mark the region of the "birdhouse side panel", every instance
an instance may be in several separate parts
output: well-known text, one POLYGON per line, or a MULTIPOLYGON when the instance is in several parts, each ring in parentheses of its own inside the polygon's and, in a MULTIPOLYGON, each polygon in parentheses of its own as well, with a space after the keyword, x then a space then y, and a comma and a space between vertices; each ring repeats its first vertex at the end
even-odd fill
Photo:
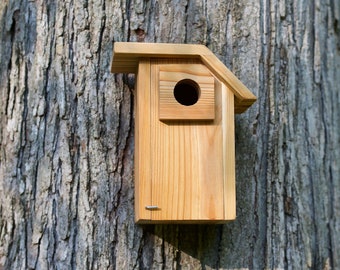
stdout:
POLYGON ((221 98, 222 102, 222 107, 221 109, 223 117, 222 119, 223 139, 223 156, 224 190, 224 214, 225 220, 234 220, 236 217, 236 194, 235 171, 235 136, 234 113, 234 95, 232 91, 225 85, 222 83, 220 83, 222 96, 221 98))

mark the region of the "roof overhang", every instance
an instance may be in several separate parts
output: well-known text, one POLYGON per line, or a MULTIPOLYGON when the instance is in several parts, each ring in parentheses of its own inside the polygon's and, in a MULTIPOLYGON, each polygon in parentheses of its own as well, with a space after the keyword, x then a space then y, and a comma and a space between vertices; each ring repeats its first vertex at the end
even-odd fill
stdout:
POLYGON ((199 58, 208 67, 212 74, 228 87, 234 94, 235 98, 235 113, 242 113, 256 101, 256 96, 230 71, 205 45, 187 44, 152 43, 120 42, 114 42, 113 58, 111 68, 111 73, 136 73, 138 68, 139 58, 199 58))

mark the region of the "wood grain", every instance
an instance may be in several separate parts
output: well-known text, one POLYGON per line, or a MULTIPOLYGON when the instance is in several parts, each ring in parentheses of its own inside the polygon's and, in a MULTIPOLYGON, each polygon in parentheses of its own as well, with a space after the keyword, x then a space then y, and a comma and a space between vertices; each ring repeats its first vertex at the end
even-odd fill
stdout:
MULTIPOLYGON (((182 223, 205 222, 218 222, 235 219, 235 195, 234 151, 233 134, 234 130, 233 107, 233 93, 227 88, 223 88, 218 80, 214 79, 215 96, 214 105, 214 111, 215 117, 213 121, 186 120, 176 121, 160 121, 158 113, 159 99, 159 93, 158 89, 161 71, 170 60, 151 60, 151 96, 147 89, 138 89, 138 99, 144 99, 144 106, 138 106, 138 111, 144 119, 149 117, 149 120, 143 120, 144 124, 149 123, 151 127, 150 138, 146 137, 149 133, 142 134, 137 130, 138 136, 144 136, 138 139, 139 143, 143 140, 145 144, 142 148, 139 144, 137 149, 144 152, 135 154, 137 158, 148 158, 149 164, 144 163, 147 167, 143 168, 138 165, 136 174, 141 175, 150 168, 151 180, 151 201, 144 206, 155 206, 158 209, 148 210, 152 215, 149 221, 149 214, 141 215, 137 218, 139 223, 148 223, 171 222, 182 223), (223 114, 232 114, 228 118, 223 114), (231 139, 223 139, 229 135, 231 139), (233 172, 226 172, 226 170, 233 170, 233 172), (232 153, 227 154, 228 150, 232 153), (225 202, 229 203, 226 207, 225 202)), ((142 129, 150 129, 138 123, 136 126, 138 130, 142 129)), ((145 193, 145 198, 139 200, 144 202, 149 199, 149 193, 145 193)), ((179 64, 177 60, 172 60, 174 64, 179 64)), ((142 186, 147 189, 150 183, 142 186)), ((139 197, 143 192, 139 191, 139 197)))
POLYGON ((159 66, 159 83, 157 88, 155 91, 159 92, 159 119, 164 120, 189 119, 204 120, 211 120, 215 118, 214 87, 214 78, 207 68, 198 61, 194 64, 187 64, 185 59, 181 61, 183 62, 171 63, 172 60, 163 60, 164 64, 159 66), (174 98, 174 89, 177 83, 188 78, 198 84, 199 98, 196 104, 189 106, 182 105, 174 98))
POLYGON ((136 83, 137 89, 141 90, 136 92, 135 105, 136 110, 135 121, 135 195, 135 220, 137 221, 141 219, 151 219, 151 215, 150 211, 146 210, 145 206, 149 204, 151 200, 151 166, 150 159, 147 157, 151 156, 151 124, 149 115, 151 114, 151 108, 149 105, 149 101, 151 97, 150 80, 150 59, 144 59, 140 61, 138 71, 136 83))

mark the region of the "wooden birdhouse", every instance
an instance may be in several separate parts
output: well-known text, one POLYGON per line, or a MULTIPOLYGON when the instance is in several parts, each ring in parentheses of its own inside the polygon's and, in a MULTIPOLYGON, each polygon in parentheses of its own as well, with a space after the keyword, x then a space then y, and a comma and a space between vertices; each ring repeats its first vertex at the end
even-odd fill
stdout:
POLYGON ((135 218, 137 223, 217 223, 236 219, 234 123, 234 113, 242 113, 257 99, 214 54, 203 45, 173 44, 118 43, 114 43, 114 53, 111 70, 112 73, 136 73, 135 118, 135 218))

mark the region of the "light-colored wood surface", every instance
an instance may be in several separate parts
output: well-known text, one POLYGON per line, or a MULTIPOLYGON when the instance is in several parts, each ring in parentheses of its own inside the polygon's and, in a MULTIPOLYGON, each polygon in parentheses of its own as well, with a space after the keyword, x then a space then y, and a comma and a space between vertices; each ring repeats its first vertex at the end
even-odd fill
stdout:
POLYGON ((222 104, 221 112, 223 116, 222 120, 223 146, 223 158, 224 162, 223 171, 224 187, 223 185, 224 195, 224 218, 227 220, 231 220, 236 218, 236 199, 235 166, 235 137, 234 118, 234 114, 232 109, 231 109, 234 103, 234 96, 232 92, 228 88, 228 87, 221 83, 219 84, 221 95, 221 106, 222 104))
POLYGON ((150 117, 152 108, 150 106, 151 91, 150 86, 150 60, 146 59, 142 59, 139 64, 139 68, 136 80, 136 85, 137 89, 143 89, 143 91, 136 91, 135 100, 135 175, 135 220, 137 221, 141 219, 151 219, 151 212, 144 207, 151 202, 151 167, 149 158, 151 155, 152 148, 150 147, 151 143, 151 126, 150 117))
POLYGON ((217 223, 235 219, 235 197, 234 138, 233 93, 221 84, 218 80, 214 78, 215 92, 215 117, 213 121, 205 121, 195 120, 160 121, 158 112, 159 98, 158 84, 160 77, 160 71, 171 60, 151 60, 151 86, 145 90, 138 87, 149 87, 144 81, 148 76, 144 73, 147 69, 145 64, 139 66, 145 70, 138 73, 137 105, 136 128, 136 161, 136 184, 136 212, 137 210, 136 221, 140 223, 154 223, 171 222, 180 223, 209 222, 217 223), (228 114, 231 117, 223 117, 228 114), (148 211, 146 207, 152 207, 148 211), (143 189, 150 189, 144 192, 143 189))
POLYGON ((156 89, 159 93, 159 101, 158 105, 159 109, 159 119, 164 120, 184 119, 191 120, 189 119, 204 120, 211 120, 215 118, 214 99, 214 78, 208 69, 197 60, 196 59, 190 63, 183 64, 183 61, 169 59, 163 61, 165 65, 159 65, 159 91, 156 89), (196 104, 189 106, 184 106, 177 101, 174 96, 174 89, 177 83, 184 79, 189 79, 197 83, 199 88, 199 98, 196 104))
POLYGON ((192 44, 178 44, 156 43, 145 43, 123 42, 116 42, 114 45, 113 58, 111 68, 111 72, 115 73, 119 72, 130 73, 137 73, 138 62, 140 58, 189 58, 200 59, 218 79, 225 83, 234 94, 235 98, 234 107, 235 105, 235 113, 242 113, 256 101, 256 96, 231 72, 208 48, 202 45, 192 44))

